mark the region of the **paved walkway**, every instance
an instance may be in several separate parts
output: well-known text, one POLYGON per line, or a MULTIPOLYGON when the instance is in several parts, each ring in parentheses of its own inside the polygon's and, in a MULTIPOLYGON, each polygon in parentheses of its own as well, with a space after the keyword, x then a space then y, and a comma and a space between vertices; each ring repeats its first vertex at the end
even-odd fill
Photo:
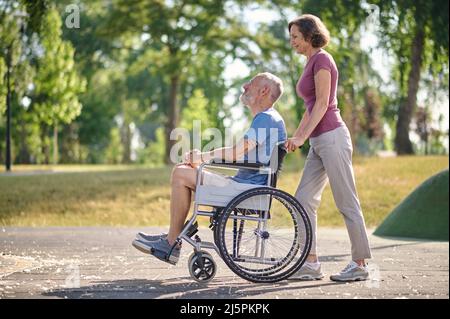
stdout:
MULTIPOLYGON (((207 285, 198 284, 191 279, 187 267, 187 259, 193 249, 185 243, 180 262, 174 267, 136 250, 130 244, 139 229, 129 228, 84 227, 77 228, 0 228, 0 298, 269 298, 273 299, 280 298, 449 298, 449 242, 388 239, 370 236, 373 255, 370 265, 374 280, 347 284, 329 282, 328 275, 343 268, 350 259, 348 237, 345 229, 320 229, 318 242, 321 254, 322 268, 326 275, 324 280, 311 282, 285 281, 274 284, 256 284, 248 282, 234 275, 217 255, 213 253, 219 268, 215 279, 207 285)), ((211 231, 202 228, 200 235, 203 240, 210 240, 211 231)), ((145 228, 147 232, 160 233, 162 228, 145 228)))

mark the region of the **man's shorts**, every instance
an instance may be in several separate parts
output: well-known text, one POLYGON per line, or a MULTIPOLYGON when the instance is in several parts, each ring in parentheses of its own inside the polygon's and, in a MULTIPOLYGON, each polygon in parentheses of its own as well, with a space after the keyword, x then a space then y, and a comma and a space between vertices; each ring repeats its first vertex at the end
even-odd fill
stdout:
POLYGON ((202 185, 207 185, 221 187, 233 186, 235 184, 239 184, 239 183, 235 181, 228 176, 206 170, 203 170, 202 178, 202 185))

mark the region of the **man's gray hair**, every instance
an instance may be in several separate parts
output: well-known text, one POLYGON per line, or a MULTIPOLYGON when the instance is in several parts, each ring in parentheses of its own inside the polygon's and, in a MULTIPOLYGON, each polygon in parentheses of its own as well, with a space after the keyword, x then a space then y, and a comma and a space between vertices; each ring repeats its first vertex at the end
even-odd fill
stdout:
POLYGON ((262 72, 264 73, 260 73, 256 76, 261 77, 261 78, 265 83, 269 85, 270 89, 270 94, 272 98, 273 104, 275 104, 284 92, 284 88, 282 80, 278 77, 268 72, 262 72))

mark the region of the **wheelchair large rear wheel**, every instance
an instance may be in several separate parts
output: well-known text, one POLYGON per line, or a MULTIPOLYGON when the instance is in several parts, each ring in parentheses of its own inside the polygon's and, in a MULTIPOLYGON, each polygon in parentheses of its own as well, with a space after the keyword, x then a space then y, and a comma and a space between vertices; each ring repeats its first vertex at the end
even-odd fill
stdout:
POLYGON ((216 244, 224 261, 230 269, 240 277, 253 282, 276 282, 287 278, 298 270, 303 264, 310 250, 312 241, 311 226, 306 212, 297 200, 289 194, 280 190, 268 187, 262 187, 249 190, 239 195, 232 200, 223 211, 218 221, 216 237, 216 244))

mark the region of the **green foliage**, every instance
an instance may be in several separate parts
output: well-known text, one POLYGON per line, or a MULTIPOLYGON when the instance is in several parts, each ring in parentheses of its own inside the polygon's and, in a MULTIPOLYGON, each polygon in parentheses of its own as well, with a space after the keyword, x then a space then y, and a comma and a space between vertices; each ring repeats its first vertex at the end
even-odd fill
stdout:
POLYGON ((443 71, 443 66, 448 65, 449 31, 449 14, 448 10, 449 6, 449 2, 445 0, 428 1, 424 0, 409 0, 405 1, 391 0, 388 1, 374 0, 369 2, 378 6, 381 26, 380 34, 383 38, 383 45, 397 53, 397 57, 408 57, 409 50, 401 51, 402 45, 406 50, 414 34, 415 28, 419 28, 425 31, 427 35, 427 39, 430 43, 430 50, 433 54, 433 60, 437 62, 432 68, 435 72, 443 71), (437 65, 444 61, 444 65, 437 65))
POLYGON ((230 113, 224 105, 224 99, 227 92, 228 88, 223 77, 223 73, 226 66, 225 62, 226 56, 225 52, 216 52, 212 54, 207 48, 203 48, 198 53, 196 57, 188 67, 186 79, 181 87, 182 97, 180 102, 182 109, 188 106, 188 100, 193 96, 197 90, 201 91, 208 103, 206 112, 208 113, 208 127, 218 128, 224 134, 224 129, 223 118, 230 113))
MULTIPOLYGON (((49 160, 51 127, 70 123, 81 111, 81 106, 78 97, 85 87, 85 81, 79 76, 73 59, 74 51, 70 43, 61 39, 61 19, 57 11, 46 1, 12 1, 0 7, 0 14, 2 21, 0 32, 0 42, 2 49, 0 53, 0 73, 4 75, 7 57, 11 54, 11 96, 13 157, 18 162, 40 162, 49 160), (28 100, 29 104, 23 104, 23 98, 28 100)), ((2 100, 0 106, 3 113, 6 90, 5 86, 1 85, 2 100)), ((57 130, 53 132, 56 143, 57 130)))
POLYGON ((188 100, 187 102, 187 106, 183 109, 181 118, 182 118, 180 125, 192 132, 194 121, 201 121, 201 125, 202 129, 211 128, 211 119, 210 121, 211 114, 208 109, 208 101, 205 97, 204 92, 200 89, 196 89, 188 100))
POLYGON ((106 163, 111 164, 117 164, 122 162, 122 159, 124 150, 123 146, 121 142, 120 132, 118 128, 116 127, 115 127, 111 129, 110 136, 110 142, 106 150, 105 155, 106 163))
MULTIPOLYGON (((221 78, 222 68, 209 68, 213 73, 213 78, 204 77, 205 73, 205 65, 213 66, 222 63, 207 63, 219 56, 223 59, 227 55, 236 54, 239 48, 242 52, 247 52, 247 43, 241 40, 248 38, 248 33, 237 18, 229 14, 225 9, 226 1, 175 1, 166 3, 159 1, 134 1, 116 0, 100 34, 106 37, 112 37, 118 44, 119 50, 126 50, 131 47, 136 49, 132 57, 138 61, 130 71, 137 75, 143 72, 150 73, 157 83, 161 85, 154 93, 147 89, 147 93, 153 93, 153 102, 162 116, 166 131, 166 160, 172 142, 169 138, 169 132, 178 125, 181 111, 179 100, 186 101, 199 84, 206 84, 210 88, 218 84, 215 90, 204 90, 212 94, 208 97, 217 111, 225 92, 222 80, 214 81, 221 78), (139 41, 139 37, 143 34, 147 36, 147 40, 139 41), (143 54, 145 59, 139 58, 143 54), (156 75, 153 70, 158 70, 156 75)), ((235 1, 240 5, 246 1, 235 1)))
MULTIPOLYGON (((1 96, 0 107, 0 114, 3 114, 6 108, 6 92, 7 94, 6 81, 7 66, 8 60, 12 67, 28 65, 30 63, 23 56, 23 41, 21 38, 23 34, 23 28, 20 27, 25 23, 23 17, 18 17, 21 11, 19 10, 24 8, 18 3, 7 2, 0 4, 0 85, 0 92, 1 96)), ((11 87, 15 87, 15 92, 21 97, 23 93, 24 82, 23 80, 25 76, 22 72, 27 71, 23 68, 20 72, 10 72, 11 77, 10 79, 11 87), (21 80, 17 80, 20 76, 21 80)))
POLYGON ((21 0, 20 2, 24 4, 26 11, 28 15, 28 21, 27 25, 28 29, 34 32, 39 32, 42 28, 43 21, 42 17, 45 16, 50 6, 50 0, 21 0))
POLYGON ((430 1, 421 0, 415 1, 409 0, 403 1, 393 0, 387 1, 376 0, 368 2, 376 5, 378 9, 380 26, 379 31, 382 45, 396 58, 393 85, 397 84, 397 93, 394 111, 398 113, 396 147, 400 153, 411 153, 413 148, 408 136, 411 119, 414 115, 415 103, 419 86, 426 86, 431 92, 439 90, 448 90, 448 56, 449 32, 448 1, 444 0, 430 1), (432 78, 431 85, 426 83, 427 78, 432 78), (423 46, 418 44, 423 42, 423 46))
POLYGON ((2 116, 6 109, 6 99, 4 98, 6 95, 6 72, 7 70, 6 65, 4 60, 1 56, 0 59, 0 107, 0 119, 2 119, 2 116))
POLYGON ((71 44, 61 40, 61 19, 58 13, 55 9, 50 9, 44 20, 44 26, 41 31, 41 43, 44 53, 38 60, 38 64, 37 73, 35 79, 35 93, 36 102, 34 108, 40 119, 44 123, 49 126, 54 126, 59 123, 63 123, 67 124, 74 120, 81 112, 81 104, 78 99, 78 95, 84 91, 86 83, 78 74, 73 59, 74 52, 71 44))
MULTIPOLYGON (((441 99, 437 93, 448 88, 448 1, 376 0, 370 1, 330 0, 293 2, 264 0, 256 1, 237 0, 217 1, 169 1, 149 0, 75 1, 80 9, 81 29, 71 29, 62 25, 70 0, 11 0, 0 3, 0 162, 4 157, 5 111, 5 80, 7 47, 12 49, 12 110, 13 156, 16 162, 47 163, 52 145, 50 136, 59 136, 58 144, 63 162, 118 163, 131 161, 132 151, 137 151, 137 162, 160 164, 161 149, 169 145, 167 133, 176 126, 192 129, 192 120, 202 120, 202 128, 217 127, 224 133, 224 119, 230 119, 231 107, 238 107, 238 92, 234 93, 235 103, 224 102, 227 95, 247 80, 243 75, 229 81, 223 78, 227 63, 239 58, 249 69, 251 75, 265 70, 278 75, 285 83, 285 93, 277 106, 286 121, 290 133, 295 130, 304 111, 303 101, 296 96, 295 87, 302 70, 304 58, 294 54, 290 46, 287 25, 293 14, 310 13, 318 15, 330 30, 332 40, 327 49, 335 59, 340 71, 338 94, 339 106, 357 144, 356 150, 365 148, 372 152, 380 147, 390 148, 392 137, 378 134, 382 125, 388 125, 395 133, 397 117, 408 93, 408 81, 411 68, 411 47, 415 31, 423 27, 426 36, 420 85, 428 94, 427 100, 431 106, 441 99), (395 60, 391 79, 385 84, 373 67, 372 54, 360 44, 368 29, 377 30, 384 50, 395 60), (272 11, 277 18, 268 22, 245 21, 244 12, 262 8, 272 11), (137 127, 142 147, 132 150, 132 134, 130 127, 137 127), (369 87, 376 99, 372 101, 367 95, 369 87), (28 105, 23 104, 24 98, 32 102, 28 105)), ((429 143, 437 153, 442 151, 443 131, 435 129, 429 143)))
POLYGON ((137 162, 141 164, 150 164, 153 166, 159 166, 163 165, 163 161, 165 149, 165 143, 164 128, 161 127, 155 130, 155 141, 151 141, 148 146, 138 151, 138 158, 137 162))
MULTIPOLYGON (((98 36, 98 30, 107 13, 107 9, 102 2, 89 2, 89 4, 80 3, 80 14, 81 28, 77 29, 63 28, 62 38, 73 45, 75 52, 74 58, 77 70, 86 80, 86 91, 79 95, 79 101, 83 106, 81 114, 74 121, 79 143, 87 149, 86 161, 90 163, 101 163, 105 161, 105 151, 109 143, 110 131, 116 125, 114 118, 119 112, 121 108, 119 101, 123 100, 123 90, 128 76, 124 76, 122 61, 115 61, 114 43, 109 39, 104 39, 98 36)), ((58 8, 60 12, 65 12, 65 6, 72 3, 72 1, 58 1, 58 8)), ((72 158, 72 162, 78 161, 76 158, 72 158)), ((61 133, 63 140, 65 132, 61 133)))
MULTIPOLYGON (((120 76, 119 71, 112 69, 100 69, 89 78, 88 90, 80 96, 80 100, 83 105, 82 111, 79 117, 75 121, 79 126, 78 134, 80 142, 84 145, 89 146, 91 150, 90 155, 94 155, 96 149, 104 149, 108 143, 110 130, 115 125, 113 118, 118 112, 119 106, 117 102, 117 93, 115 86, 120 76)), ((92 162, 96 162, 93 156, 88 157, 92 162)))

